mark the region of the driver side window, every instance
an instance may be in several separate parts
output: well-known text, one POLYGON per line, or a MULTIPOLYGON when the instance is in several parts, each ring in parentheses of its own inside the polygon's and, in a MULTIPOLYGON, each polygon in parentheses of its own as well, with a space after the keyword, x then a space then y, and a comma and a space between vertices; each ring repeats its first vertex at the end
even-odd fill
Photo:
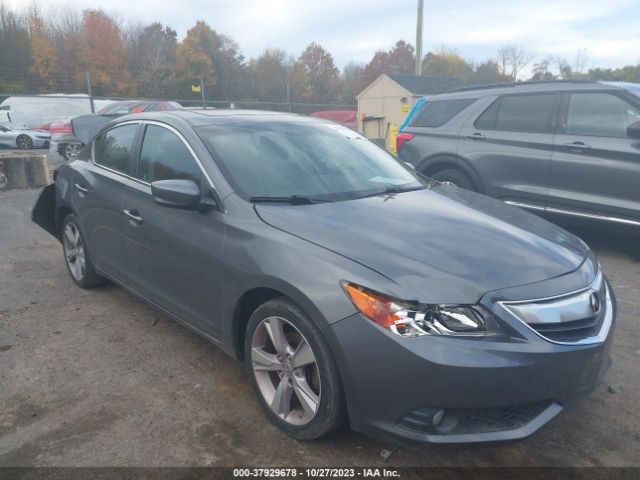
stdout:
POLYGON ((202 172, 196 161, 182 140, 174 133, 166 128, 155 125, 147 125, 145 133, 136 177, 145 182, 150 183, 160 180, 171 180, 175 179, 192 180, 199 184, 201 183, 203 176, 202 172))

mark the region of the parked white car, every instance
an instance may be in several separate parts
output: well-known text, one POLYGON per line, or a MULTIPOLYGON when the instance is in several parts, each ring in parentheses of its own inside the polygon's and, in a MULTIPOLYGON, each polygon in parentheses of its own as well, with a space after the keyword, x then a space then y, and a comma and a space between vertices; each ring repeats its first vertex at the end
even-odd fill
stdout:
POLYGON ((0 148, 14 148, 23 149, 48 148, 49 146, 51 136, 48 132, 16 127, 5 124, 4 125, 0 124, 0 148))

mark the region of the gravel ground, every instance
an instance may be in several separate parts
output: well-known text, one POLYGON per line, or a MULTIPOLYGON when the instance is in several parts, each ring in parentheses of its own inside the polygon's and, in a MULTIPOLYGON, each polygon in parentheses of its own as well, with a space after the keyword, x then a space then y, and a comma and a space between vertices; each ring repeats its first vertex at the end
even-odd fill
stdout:
MULTIPOLYGON (((66 272, 59 243, 30 221, 30 209, 39 192, 28 190, 0 193, 0 466, 171 466, 194 465, 243 466, 332 465, 382 465, 381 451, 394 445, 365 437, 346 428, 322 440, 306 443, 290 439, 272 426, 260 410, 247 381, 243 364, 231 359, 215 347, 113 285, 86 291, 75 287, 66 272)), ((404 446, 393 453, 386 466, 640 466, 640 323, 640 250, 637 239, 605 232, 578 232, 595 249, 618 295, 619 315, 612 354, 614 365, 595 392, 527 440, 511 444, 470 446, 404 446)))

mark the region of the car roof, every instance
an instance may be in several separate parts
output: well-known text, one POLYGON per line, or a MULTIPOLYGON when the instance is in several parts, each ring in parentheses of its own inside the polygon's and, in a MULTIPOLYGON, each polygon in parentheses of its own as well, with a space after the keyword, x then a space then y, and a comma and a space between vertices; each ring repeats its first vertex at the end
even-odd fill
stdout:
POLYGON ((623 83, 618 84, 615 82, 602 82, 586 80, 551 80, 547 81, 537 81, 515 82, 463 87, 451 90, 447 93, 431 97, 440 99, 475 98, 508 94, 560 91, 601 90, 624 89, 623 83))
POLYGON ((223 119, 225 124, 231 121, 271 122, 276 121, 285 122, 308 123, 327 123, 327 119, 306 116, 283 112, 231 109, 184 109, 180 110, 175 110, 156 112, 148 112, 131 114, 117 118, 117 123, 133 120, 148 120, 165 121, 168 123, 187 123, 193 126, 199 126, 222 123, 219 121, 223 119))

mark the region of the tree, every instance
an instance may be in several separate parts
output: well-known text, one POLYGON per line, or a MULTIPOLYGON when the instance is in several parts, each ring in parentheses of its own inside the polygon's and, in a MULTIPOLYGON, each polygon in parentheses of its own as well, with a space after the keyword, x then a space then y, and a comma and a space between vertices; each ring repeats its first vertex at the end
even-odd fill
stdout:
POLYGON ((293 61, 286 51, 278 49, 267 49, 256 59, 250 61, 248 67, 248 83, 252 98, 262 101, 271 102, 282 102, 287 100, 287 86, 293 61))
POLYGON ((90 73, 94 92, 98 95, 107 95, 111 94, 122 95, 130 84, 128 77, 125 73, 124 64, 124 51, 119 28, 115 21, 101 10, 85 10, 83 17, 83 31, 84 49, 80 52, 84 58, 82 63, 90 73))
POLYGON ((303 52, 294 66, 292 73, 292 83, 295 87, 296 98, 300 101, 307 101, 317 103, 328 103, 336 100, 336 90, 338 83, 339 70, 335 66, 332 55, 326 51, 323 47, 315 43, 311 43, 303 52))
POLYGON ((518 74, 534 59, 535 54, 524 49, 524 48, 512 45, 508 45, 499 49, 497 56, 497 60, 500 67, 500 71, 503 75, 507 75, 514 81, 518 79, 518 74))
POLYGON ((56 50, 45 28, 43 20, 38 11, 34 9, 30 15, 29 24, 30 42, 32 62, 30 71, 41 80, 44 86, 51 88, 56 85, 55 73, 57 73, 58 62, 56 50))
POLYGON ((382 74, 413 74, 415 71, 415 50, 413 46, 403 40, 399 40, 389 51, 377 51, 370 62, 365 66, 361 76, 361 89, 363 89, 371 83, 382 74))
POLYGON ((170 65, 175 61, 177 42, 176 31, 157 22, 145 26, 135 26, 127 32, 127 63, 129 70, 137 80, 138 90, 142 93, 149 93, 156 97, 160 96, 171 81, 171 70, 170 65))
POLYGON ((423 60, 423 74, 430 76, 452 77, 457 78, 466 83, 472 73, 472 66, 463 58, 459 54, 456 50, 451 50, 443 49, 439 52, 435 54, 430 52, 426 54, 423 60))
POLYGON ((553 61, 553 57, 548 57, 537 63, 533 64, 533 67, 532 71, 533 75, 531 80, 552 80, 556 78, 550 71, 550 67, 553 61))
POLYGON ((217 34, 203 21, 198 21, 195 26, 188 31, 184 40, 177 46, 176 53, 176 62, 174 66, 174 72, 177 78, 185 82, 197 82, 200 78, 209 86, 215 85, 216 79, 213 63, 214 52, 219 48, 220 42, 217 34))
POLYGON ((28 27, 25 15, 11 10, 0 0, 0 76, 7 85, 11 85, 13 90, 19 90, 21 85, 25 85, 29 72, 31 64, 31 51, 28 27))
POLYGON ((349 62, 344 68, 341 73, 339 80, 340 102, 346 104, 356 104, 356 96, 361 92, 361 78, 364 70, 364 66, 354 62, 349 62))
POLYGON ((510 78, 501 73, 499 65, 494 60, 488 60, 474 67, 473 71, 466 82, 472 85, 481 85, 505 82, 509 80, 510 78))

